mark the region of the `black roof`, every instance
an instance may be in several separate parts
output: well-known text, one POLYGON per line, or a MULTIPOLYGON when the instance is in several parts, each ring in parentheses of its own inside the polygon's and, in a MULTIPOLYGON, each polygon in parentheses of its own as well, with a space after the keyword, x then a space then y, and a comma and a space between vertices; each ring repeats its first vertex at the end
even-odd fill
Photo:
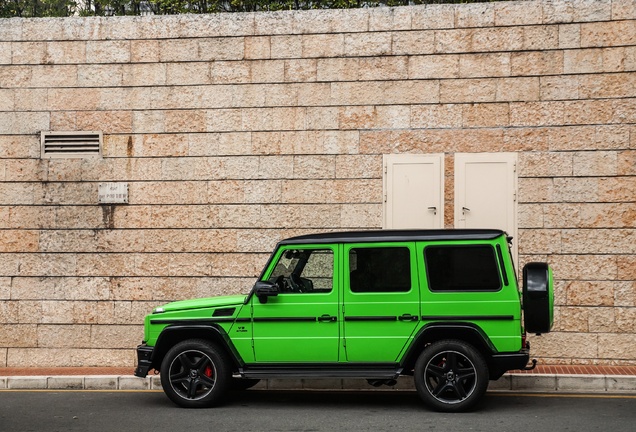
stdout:
POLYGON ((504 231, 493 229, 440 229, 438 230, 381 230, 336 232, 320 233, 297 236, 282 240, 278 243, 283 245, 313 243, 357 243, 383 241, 385 242, 402 241, 433 241, 456 240, 490 240, 506 234, 504 231))

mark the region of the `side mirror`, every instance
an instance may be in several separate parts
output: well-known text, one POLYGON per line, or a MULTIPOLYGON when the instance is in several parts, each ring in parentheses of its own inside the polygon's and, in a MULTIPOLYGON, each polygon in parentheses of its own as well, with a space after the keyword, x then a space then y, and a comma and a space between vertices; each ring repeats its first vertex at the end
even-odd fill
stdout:
POLYGON ((257 281, 254 286, 254 292, 257 297, 261 303, 267 303, 268 297, 278 296, 279 290, 278 285, 272 282, 266 281, 257 281))

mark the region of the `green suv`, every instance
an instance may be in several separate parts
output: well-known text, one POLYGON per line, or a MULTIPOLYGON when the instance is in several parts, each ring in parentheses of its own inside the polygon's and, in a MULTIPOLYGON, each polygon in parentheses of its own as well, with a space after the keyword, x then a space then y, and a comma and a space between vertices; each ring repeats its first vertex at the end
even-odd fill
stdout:
POLYGON ((519 291, 506 233, 498 230, 386 230, 376 231, 326 233, 289 238, 279 242, 250 294, 181 301, 158 307, 145 318, 144 341, 137 347, 138 365, 134 375, 145 378, 151 368, 159 371, 164 392, 173 402, 184 407, 208 407, 221 403, 228 390, 246 389, 264 378, 366 378, 372 385, 393 384, 400 375, 413 376, 417 391, 426 404, 439 411, 463 411, 473 406, 485 393, 489 380, 496 380, 507 370, 526 369, 530 354, 525 332, 540 333, 551 331, 553 307, 552 272, 546 263, 529 263, 523 269, 523 291, 519 291))

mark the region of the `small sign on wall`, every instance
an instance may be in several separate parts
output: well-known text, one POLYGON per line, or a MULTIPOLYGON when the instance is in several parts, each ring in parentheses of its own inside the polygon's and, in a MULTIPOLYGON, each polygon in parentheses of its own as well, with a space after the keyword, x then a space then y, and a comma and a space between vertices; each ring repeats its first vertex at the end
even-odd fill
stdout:
POLYGON ((98 188, 98 203, 103 204, 121 203, 128 204, 128 183, 114 182, 110 182, 106 183, 99 183, 98 188))

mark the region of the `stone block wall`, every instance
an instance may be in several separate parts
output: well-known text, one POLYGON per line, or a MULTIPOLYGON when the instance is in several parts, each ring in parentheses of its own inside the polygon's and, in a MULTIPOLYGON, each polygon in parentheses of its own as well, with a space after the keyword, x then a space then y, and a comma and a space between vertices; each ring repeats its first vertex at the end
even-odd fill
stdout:
POLYGON ((0 366, 134 366, 134 347, 142 340, 142 317, 157 305, 174 299, 247 292, 277 240, 291 235, 328 230, 379 228, 382 224, 382 155, 397 153, 442 153, 446 154, 446 227, 452 227, 452 165, 455 152, 518 152, 519 267, 531 260, 548 260, 554 268, 557 301, 555 331, 532 342, 534 352, 543 362, 636 364, 636 141, 636 2, 631 0, 547 0, 456 5, 439 5, 371 9, 183 16, 0 20, 0 366), (103 131, 102 159, 41 159, 39 131, 103 131), (102 181, 128 182, 130 204, 98 205, 97 186, 102 181))

